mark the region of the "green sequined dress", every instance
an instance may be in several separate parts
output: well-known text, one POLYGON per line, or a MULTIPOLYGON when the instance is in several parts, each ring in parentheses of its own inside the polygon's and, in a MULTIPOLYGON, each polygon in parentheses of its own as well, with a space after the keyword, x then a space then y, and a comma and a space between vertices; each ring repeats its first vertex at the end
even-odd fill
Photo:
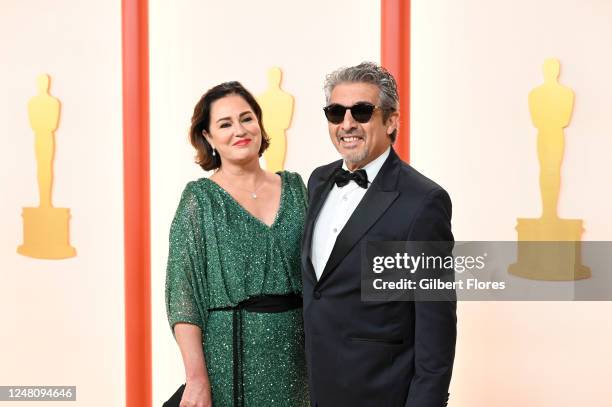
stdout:
POLYGON ((280 204, 274 223, 269 227, 249 213, 216 183, 206 178, 187 183, 170 230, 170 245, 166 281, 166 306, 170 327, 181 321, 202 327, 205 357, 212 390, 213 407, 222 407, 242 404, 247 407, 274 406, 292 407, 309 405, 304 350, 304 338, 301 308, 278 313, 242 312, 240 365, 242 370, 240 380, 236 380, 235 365, 233 311, 210 311, 214 309, 232 307, 249 298, 269 294, 275 295, 296 293, 301 295, 300 246, 307 201, 306 191, 301 177, 297 173, 279 172, 282 182, 280 204), (236 404, 234 383, 240 383, 240 401, 236 404))

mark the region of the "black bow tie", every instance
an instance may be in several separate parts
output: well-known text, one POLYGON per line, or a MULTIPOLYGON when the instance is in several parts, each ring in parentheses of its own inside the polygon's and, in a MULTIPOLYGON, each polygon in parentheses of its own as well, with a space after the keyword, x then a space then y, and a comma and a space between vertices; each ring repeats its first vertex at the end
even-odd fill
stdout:
POLYGON ((353 172, 350 172, 341 168, 335 173, 334 179, 334 183, 339 187, 343 187, 348 184, 352 179, 356 184, 362 188, 367 189, 368 183, 368 179, 366 171, 364 169, 360 169, 353 172))

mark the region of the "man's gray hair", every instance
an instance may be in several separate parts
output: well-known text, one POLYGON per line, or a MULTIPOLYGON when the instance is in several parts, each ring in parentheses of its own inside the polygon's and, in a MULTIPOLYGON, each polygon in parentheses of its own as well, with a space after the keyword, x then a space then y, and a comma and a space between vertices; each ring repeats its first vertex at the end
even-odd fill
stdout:
MULTIPOLYGON (((383 113, 383 122, 385 122, 391 113, 399 110, 399 98, 396 81, 389 71, 377 64, 372 62, 363 62, 358 65, 350 67, 343 67, 327 75, 325 80, 324 89, 327 104, 330 104, 331 94, 336 85, 343 83, 368 83, 378 86, 379 90, 380 107, 383 113)), ((393 143, 397 135, 397 129, 390 136, 393 143)))

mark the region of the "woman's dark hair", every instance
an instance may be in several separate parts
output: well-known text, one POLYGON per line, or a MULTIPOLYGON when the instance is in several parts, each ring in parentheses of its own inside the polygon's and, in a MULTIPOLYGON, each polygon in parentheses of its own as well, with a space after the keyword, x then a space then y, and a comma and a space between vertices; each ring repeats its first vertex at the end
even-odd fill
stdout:
POLYGON ((210 89, 203 95, 194 108, 189 134, 191 143, 197 151, 196 161, 203 169, 207 171, 219 168, 221 165, 221 159, 218 153, 213 156, 213 149, 201 132, 205 131, 210 134, 210 116, 212 103, 226 96, 234 94, 242 97, 249 105, 255 114, 257 118, 261 131, 262 139, 259 154, 260 158, 269 145, 269 138, 264 128, 262 117, 262 109, 252 94, 237 81, 232 81, 220 84, 210 89))

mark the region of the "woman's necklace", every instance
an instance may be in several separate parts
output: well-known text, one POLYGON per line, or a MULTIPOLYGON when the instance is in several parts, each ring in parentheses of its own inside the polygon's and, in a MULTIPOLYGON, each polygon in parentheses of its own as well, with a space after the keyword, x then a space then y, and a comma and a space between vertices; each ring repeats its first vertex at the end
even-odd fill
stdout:
POLYGON ((257 199, 257 193, 265 184, 265 178, 264 181, 252 191, 247 189, 230 184, 229 185, 234 188, 239 189, 241 190, 249 193, 251 198, 253 199, 257 199))

